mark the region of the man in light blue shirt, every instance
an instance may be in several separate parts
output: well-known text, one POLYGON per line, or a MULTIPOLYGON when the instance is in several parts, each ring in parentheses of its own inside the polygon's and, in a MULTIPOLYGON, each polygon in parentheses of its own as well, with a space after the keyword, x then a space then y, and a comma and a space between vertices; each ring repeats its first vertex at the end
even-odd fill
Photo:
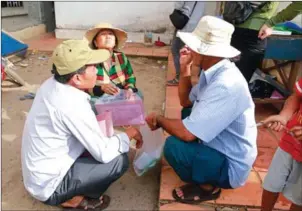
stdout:
POLYGON ((179 89, 180 104, 184 107, 182 111, 182 120, 170 119, 151 113, 146 119, 150 128, 154 130, 161 127, 173 136, 167 138, 164 149, 164 155, 179 177, 188 184, 174 190, 173 197, 178 201, 184 203, 197 203, 208 200, 216 200, 220 195, 222 189, 236 188, 245 184, 257 154, 257 148, 256 143, 257 131, 255 119, 255 107, 248 88, 248 84, 239 70, 229 59, 237 56, 241 53, 231 46, 230 42, 234 27, 230 24, 218 18, 210 16, 205 16, 200 21, 195 30, 191 33, 180 32, 179 37, 188 46, 182 49, 180 59, 181 69, 179 89), (202 69, 199 79, 198 84, 192 87, 190 77, 195 68, 202 69))

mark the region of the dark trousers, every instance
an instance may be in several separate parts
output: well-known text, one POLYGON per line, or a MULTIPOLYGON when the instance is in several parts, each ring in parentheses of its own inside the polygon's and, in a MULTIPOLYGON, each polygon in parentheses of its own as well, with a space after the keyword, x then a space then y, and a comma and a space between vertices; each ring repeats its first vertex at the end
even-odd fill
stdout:
POLYGON ((97 161, 92 157, 82 157, 78 158, 63 179, 63 180, 56 189, 52 196, 44 203, 50 205, 58 205, 65 202, 69 200, 75 196, 84 196, 96 199, 100 197, 108 188, 112 183, 118 179, 125 173, 129 166, 129 162, 127 154, 122 154, 110 162, 105 164, 97 161))
POLYGON ((231 45, 241 51, 240 60, 236 62, 236 65, 239 69, 247 81, 249 84, 249 82, 253 75, 254 71, 258 68, 260 68, 264 57, 264 55, 266 44, 266 39, 262 40, 258 38, 258 31, 249 29, 240 28, 236 27, 234 32, 232 36, 231 45))
POLYGON ((171 51, 173 56, 173 60, 176 72, 176 78, 179 79, 180 69, 180 55, 179 51, 184 47, 184 44, 180 38, 176 37, 176 31, 175 30, 173 38, 171 45, 171 51))

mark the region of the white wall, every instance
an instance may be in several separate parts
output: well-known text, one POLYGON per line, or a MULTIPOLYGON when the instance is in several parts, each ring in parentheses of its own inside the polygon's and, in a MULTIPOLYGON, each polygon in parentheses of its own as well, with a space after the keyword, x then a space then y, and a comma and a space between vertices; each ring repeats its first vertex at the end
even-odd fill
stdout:
POLYGON ((67 28, 86 29, 100 22, 109 22, 116 26, 132 31, 137 31, 142 29, 145 27, 151 29, 155 29, 163 27, 166 28, 170 26, 169 20, 166 16, 173 10, 174 2, 55 2, 56 24, 58 28, 67 28))
MULTIPOLYGON (((89 2, 62 2, 56 1, 55 4, 56 28, 56 35, 58 38, 69 39, 71 38, 76 39, 81 39, 85 31, 100 22, 108 22, 127 31, 129 39, 134 42, 143 42, 143 32, 145 29, 155 31, 154 38, 156 39, 159 34, 163 42, 169 43, 172 37, 174 29, 169 19, 169 14, 174 10, 174 1, 168 2, 89 2)), ((218 3, 214 2, 206 2, 205 15, 215 15, 217 11, 216 10, 218 3)), ((297 24, 302 25, 302 15, 300 15, 293 20, 297 24)), ((280 2, 279 11, 285 8, 290 2, 280 2)))
POLYGON ((80 39, 86 30, 101 22, 108 22, 127 31, 128 33, 129 40, 139 42, 143 41, 143 32, 145 29, 150 30, 157 31, 166 35, 166 41, 169 42, 168 40, 173 32, 173 27, 171 24, 168 16, 172 11, 174 7, 174 2, 55 2, 56 26, 56 36, 59 38, 73 38, 80 39))
MULTIPOLYGON (((174 28, 171 23, 169 17, 174 8, 174 1, 168 2, 60 2, 56 1, 55 4, 56 26, 56 36, 59 38, 81 38, 86 30, 101 22, 108 22, 127 31, 128 32, 129 40, 139 42, 143 40, 143 32, 145 29, 157 32, 161 35, 162 40, 168 43, 173 34, 174 28)), ((216 7, 216 2, 208 2, 206 6, 206 14, 214 14, 216 7)), ((155 38, 159 35, 154 34, 155 38)))

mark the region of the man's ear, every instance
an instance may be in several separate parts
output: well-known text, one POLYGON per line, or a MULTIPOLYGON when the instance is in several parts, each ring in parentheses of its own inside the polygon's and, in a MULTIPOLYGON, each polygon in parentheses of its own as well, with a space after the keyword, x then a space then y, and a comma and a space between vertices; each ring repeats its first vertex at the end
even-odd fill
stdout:
POLYGON ((72 83, 75 85, 80 85, 80 79, 78 74, 75 74, 71 79, 72 83))

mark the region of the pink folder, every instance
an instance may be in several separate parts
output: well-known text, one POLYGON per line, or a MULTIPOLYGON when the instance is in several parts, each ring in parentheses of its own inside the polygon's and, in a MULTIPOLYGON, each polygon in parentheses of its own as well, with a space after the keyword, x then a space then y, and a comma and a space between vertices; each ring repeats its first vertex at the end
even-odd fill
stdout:
POLYGON ((111 111, 104 111, 96 116, 98 122, 101 130, 105 136, 109 137, 113 136, 114 132, 112 120, 112 115, 111 111))

